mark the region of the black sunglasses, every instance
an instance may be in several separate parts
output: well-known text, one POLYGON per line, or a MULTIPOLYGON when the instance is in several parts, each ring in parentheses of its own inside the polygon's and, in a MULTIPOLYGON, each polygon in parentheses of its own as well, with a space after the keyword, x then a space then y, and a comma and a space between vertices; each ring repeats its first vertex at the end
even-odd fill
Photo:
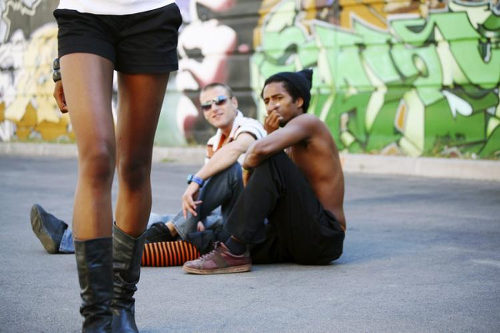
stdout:
POLYGON ((228 97, 221 95, 207 102, 201 104, 201 109, 204 111, 209 111, 211 108, 213 104, 220 106, 224 104, 228 99, 228 97))

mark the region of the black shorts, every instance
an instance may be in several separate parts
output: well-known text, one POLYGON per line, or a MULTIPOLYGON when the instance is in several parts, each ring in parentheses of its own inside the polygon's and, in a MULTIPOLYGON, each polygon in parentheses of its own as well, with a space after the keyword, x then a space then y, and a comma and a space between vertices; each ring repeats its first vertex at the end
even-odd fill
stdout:
POLYGON ((54 14, 58 24, 58 53, 59 57, 72 53, 89 53, 98 55, 108 59, 114 63, 115 69, 120 72, 132 74, 145 73, 167 73, 178 69, 177 45, 178 39, 178 30, 183 21, 177 4, 173 3, 164 7, 144 12, 126 15, 99 15, 64 9, 55 9, 54 14))

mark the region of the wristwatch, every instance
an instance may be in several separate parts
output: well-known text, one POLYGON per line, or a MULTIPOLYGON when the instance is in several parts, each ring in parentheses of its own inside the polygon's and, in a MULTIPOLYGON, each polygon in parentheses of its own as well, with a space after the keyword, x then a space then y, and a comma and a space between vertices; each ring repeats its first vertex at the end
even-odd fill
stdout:
POLYGON ((196 175, 189 174, 187 178, 187 184, 191 184, 189 183, 194 182, 198 184, 200 188, 203 187, 205 181, 204 180, 200 178, 195 176, 196 175))

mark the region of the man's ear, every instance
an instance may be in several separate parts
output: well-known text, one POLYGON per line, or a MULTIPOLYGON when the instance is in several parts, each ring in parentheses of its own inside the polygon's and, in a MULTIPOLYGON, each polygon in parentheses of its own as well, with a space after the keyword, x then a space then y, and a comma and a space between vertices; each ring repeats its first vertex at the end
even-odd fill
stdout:
POLYGON ((236 108, 238 108, 238 102, 237 98, 233 96, 232 98, 231 96, 231 101, 235 107, 236 108))
POLYGON ((299 108, 303 108, 304 104, 304 99, 301 97, 297 97, 296 104, 297 102, 297 107, 299 108))

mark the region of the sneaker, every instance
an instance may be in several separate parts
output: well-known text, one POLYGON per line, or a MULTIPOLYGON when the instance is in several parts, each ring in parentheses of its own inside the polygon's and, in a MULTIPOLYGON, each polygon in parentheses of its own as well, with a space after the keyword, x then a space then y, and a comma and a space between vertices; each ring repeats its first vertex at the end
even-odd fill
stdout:
POLYGON ((164 222, 158 222, 154 223, 146 230, 145 235, 145 242, 148 243, 160 242, 173 241, 177 238, 173 236, 172 236, 170 231, 169 229, 164 222))
POLYGON ((34 204, 31 209, 30 219, 33 231, 42 244, 46 251, 51 254, 59 253, 59 246, 64 233, 68 226, 66 223, 47 212, 38 204, 34 204))
POLYGON ((202 256, 198 259, 186 262, 183 266, 183 270, 188 273, 199 274, 214 274, 231 273, 246 272, 251 270, 251 259, 248 251, 241 255, 233 255, 223 243, 219 242, 215 244, 215 249, 211 252, 202 256))

